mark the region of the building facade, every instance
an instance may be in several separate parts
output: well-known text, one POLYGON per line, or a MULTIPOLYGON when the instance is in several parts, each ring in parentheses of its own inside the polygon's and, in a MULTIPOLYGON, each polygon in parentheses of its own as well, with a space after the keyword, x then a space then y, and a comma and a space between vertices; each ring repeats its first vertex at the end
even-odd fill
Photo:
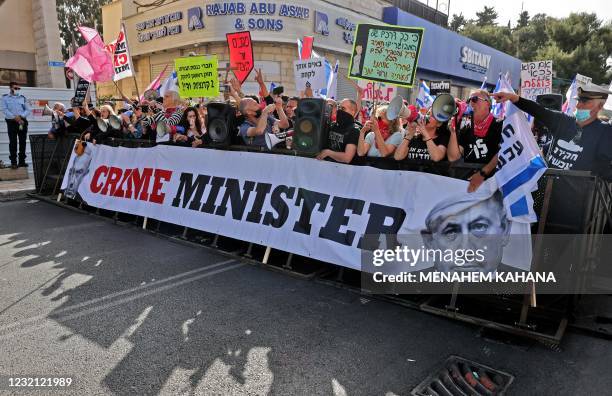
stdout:
MULTIPOLYGON (((285 0, 247 1, 175 0, 157 6, 143 7, 130 0, 116 0, 102 9, 104 41, 108 43, 117 37, 122 21, 125 25, 129 46, 137 76, 136 81, 139 93, 167 66, 172 70, 174 59, 194 52, 199 55, 218 55, 220 78, 224 79, 229 58, 226 33, 249 30, 253 40, 255 68, 262 69, 266 82, 284 86, 286 94, 293 95, 298 93, 293 74, 293 62, 298 56, 296 40, 306 35, 314 36, 314 50, 333 64, 339 60, 338 97, 355 97, 354 87, 346 78, 355 27, 359 23, 385 23, 426 27, 423 50, 420 58, 417 77, 425 79, 450 79, 457 93, 482 85, 483 73, 466 70, 460 64, 462 48, 467 46, 490 56, 493 67, 503 64, 513 77, 520 72, 520 60, 458 35, 430 22, 410 14, 383 0, 339 0, 335 1, 309 0, 290 2, 285 0), (455 38, 445 48, 444 63, 435 51, 426 51, 427 45, 434 46, 449 37, 455 38), (427 40, 431 31, 431 41, 427 40)), ((135 80, 123 79, 118 84, 123 93, 130 96, 137 93, 135 80)), ((101 96, 120 96, 113 83, 99 84, 98 91, 101 96)), ((258 92, 253 72, 243 85, 245 92, 258 92)), ((401 88, 398 93, 411 97, 412 91, 401 88)), ((498 73, 490 67, 483 75, 498 73)), ((488 81, 494 84, 496 79, 489 77, 488 81)))
POLYGON ((56 6, 55 0, 5 0, 0 2, 0 85, 7 85, 11 81, 16 81, 25 86, 55 88, 66 88, 56 6))

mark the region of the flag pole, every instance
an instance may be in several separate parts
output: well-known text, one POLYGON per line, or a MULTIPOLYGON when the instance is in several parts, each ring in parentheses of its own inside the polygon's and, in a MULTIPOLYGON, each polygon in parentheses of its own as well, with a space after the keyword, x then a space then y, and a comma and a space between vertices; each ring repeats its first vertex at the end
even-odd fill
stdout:
MULTIPOLYGON (((131 53, 129 56, 129 61, 130 67, 132 71, 132 76, 134 83, 137 95, 138 100, 140 101, 140 95, 137 81, 134 66, 132 60, 131 53)), ((129 54, 129 41, 127 35, 127 31, 126 31, 124 23, 122 21, 121 25, 121 28, 123 31, 125 38, 126 45, 126 49, 129 54)), ((122 92, 122 96, 124 96, 123 94, 122 92)))

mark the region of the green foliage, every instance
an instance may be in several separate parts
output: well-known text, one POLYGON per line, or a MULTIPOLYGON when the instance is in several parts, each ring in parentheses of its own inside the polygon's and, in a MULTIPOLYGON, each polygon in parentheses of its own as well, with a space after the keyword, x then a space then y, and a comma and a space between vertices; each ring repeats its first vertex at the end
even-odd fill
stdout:
POLYGON ((94 28, 100 32, 102 31, 102 26, 101 7, 109 3, 112 0, 91 0, 85 1, 63 0, 56 0, 56 6, 58 17, 60 33, 60 37, 62 42, 62 53, 65 60, 69 59, 69 48, 73 45, 76 47, 86 44, 77 30, 78 26, 85 26, 94 28))
MULTIPOLYGON (((537 14, 530 18, 526 10, 520 14, 516 26, 512 28, 497 25, 495 21, 497 14, 493 7, 485 7, 483 11, 479 12, 476 20, 466 22, 460 30, 461 34, 506 53, 513 55, 524 61, 553 60, 553 69, 559 79, 572 80, 577 72, 590 77, 597 83, 608 82, 612 76, 612 72, 608 67, 606 62, 612 55, 612 23, 600 21, 595 13, 573 13, 565 18, 555 18, 542 14, 537 14)), ((457 19, 453 16, 452 24, 457 19)), ((458 26, 459 19, 454 26, 458 26)))
POLYGON ((493 7, 484 6, 482 11, 476 13, 477 18, 475 22, 476 25, 481 27, 493 25, 496 25, 496 21, 498 14, 493 7))
POLYGON ((466 19, 461 12, 459 15, 455 14, 453 14, 451 21, 449 25, 449 29, 453 31, 457 32, 461 31, 468 21, 466 19))

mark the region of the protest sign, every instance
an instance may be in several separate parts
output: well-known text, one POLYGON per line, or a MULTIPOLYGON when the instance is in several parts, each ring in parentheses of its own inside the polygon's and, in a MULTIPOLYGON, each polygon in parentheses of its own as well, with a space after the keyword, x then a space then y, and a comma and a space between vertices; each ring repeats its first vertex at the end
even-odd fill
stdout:
POLYGON ((76 87, 74 98, 73 105, 80 106, 82 105, 87 95, 89 89, 90 83, 86 80, 80 77, 79 78, 76 87))
POLYGON ((393 85, 383 83, 375 84, 373 82, 364 80, 358 80, 358 86, 364 89, 363 100, 370 101, 379 101, 390 102, 397 94, 397 87, 393 85))
POLYGON ((451 82, 450 80, 442 80, 440 81, 429 81, 429 85, 430 93, 429 93, 432 97, 443 93, 447 93, 450 94, 451 82))
POLYGON ((423 28, 386 25, 358 24, 348 74, 348 78, 362 79, 381 82, 387 82, 399 86, 412 87, 414 83, 420 49, 424 32, 423 28))
POLYGON ((211 56, 194 56, 175 59, 175 69, 177 74, 180 98, 207 97, 215 97, 219 95, 219 90, 218 63, 216 54, 211 56))
POLYGON ((112 47, 113 49, 113 59, 114 75, 113 80, 117 81, 127 77, 133 77, 133 68, 128 48, 127 39, 124 26, 122 23, 118 38, 112 47))
POLYGON ((234 74, 241 84, 245 81, 254 67, 254 63, 253 50, 250 32, 246 31, 247 32, 238 32, 226 34, 227 41, 229 49, 230 67, 234 74))
POLYGON ((552 79, 553 75, 552 64, 552 60, 548 60, 544 61, 540 61, 521 63, 521 96, 528 99, 535 101, 538 95, 552 93, 552 79))
POLYGON ((308 86, 312 88, 313 91, 320 91, 327 88, 327 81, 324 58, 311 58, 313 59, 299 60, 294 61, 294 73, 297 92, 302 91, 308 86))

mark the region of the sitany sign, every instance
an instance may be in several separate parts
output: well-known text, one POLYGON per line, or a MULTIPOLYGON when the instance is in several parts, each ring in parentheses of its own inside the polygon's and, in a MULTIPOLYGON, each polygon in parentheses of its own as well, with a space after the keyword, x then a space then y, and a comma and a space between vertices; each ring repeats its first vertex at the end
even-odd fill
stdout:
POLYGON ((385 82, 399 86, 410 87, 414 84, 419 55, 423 38, 424 28, 386 25, 358 24, 355 36, 355 40, 347 77, 357 79, 363 79, 372 81, 385 82))
POLYGON ((181 98, 207 97, 215 97, 219 95, 218 62, 216 54, 211 56, 195 56, 175 59, 175 68, 178 80, 179 92, 181 98))

